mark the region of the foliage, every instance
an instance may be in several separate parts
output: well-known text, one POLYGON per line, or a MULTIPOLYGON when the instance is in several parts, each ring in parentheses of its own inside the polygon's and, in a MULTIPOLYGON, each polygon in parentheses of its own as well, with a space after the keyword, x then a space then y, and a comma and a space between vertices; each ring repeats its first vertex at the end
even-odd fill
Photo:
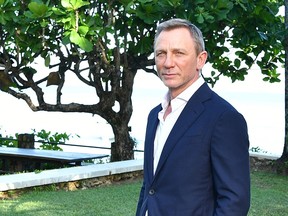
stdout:
POLYGON ((36 140, 42 143, 39 148, 41 149, 48 150, 55 150, 62 151, 62 148, 57 145, 63 143, 64 143, 69 140, 70 134, 69 136, 66 132, 62 133, 55 132, 53 135, 51 131, 48 131, 48 132, 43 129, 42 130, 37 132, 34 128, 32 131, 33 131, 35 136, 41 140, 36 140))
POLYGON ((156 74, 152 57, 153 51, 153 40, 155 33, 156 23, 174 17, 186 18, 199 26, 203 33, 209 55, 209 61, 214 69, 206 80, 214 85, 221 75, 230 77, 233 82, 237 80, 244 80, 253 64, 259 65, 265 81, 274 82, 280 81, 276 65, 283 64, 284 54, 283 44, 284 34, 284 17, 278 15, 279 9, 283 5, 283 1, 277 0, 217 0, 118 0, 56 0, 45 1, 39 0, 26 1, 18 0, 0 0, 0 66, 0 89, 19 99, 23 99, 33 111, 83 112, 100 115, 112 126, 117 147, 113 153, 118 156, 113 157, 122 160, 133 158, 133 143, 129 134, 128 124, 133 111, 131 98, 135 74, 141 69, 156 74), (62 102, 62 94, 65 87, 66 76, 72 73, 85 85, 95 89, 96 104, 79 104, 74 102, 66 104, 62 102), (55 104, 46 102, 44 89, 50 88, 55 85, 55 104), (41 58, 47 70, 37 68, 32 64, 41 58), (116 104, 120 110, 114 110, 116 104))
MULTIPOLYGON (((34 140, 41 143, 41 144, 38 149, 51 150, 55 150, 62 151, 62 148, 58 146, 60 145, 58 144, 63 144, 67 141, 69 140, 71 135, 69 135, 65 132, 63 133, 55 132, 54 135, 51 131, 47 131, 43 129, 37 132, 36 129, 32 129, 34 135, 36 139, 34 140)), ((18 147, 18 143, 17 139, 18 137, 18 133, 16 133, 15 136, 9 135, 5 135, 3 138, 1 133, 0 136, 0 146, 14 147, 18 147)))
POLYGON ((258 146, 256 147, 252 147, 248 150, 251 152, 258 153, 266 153, 268 152, 262 149, 258 146))
MULTIPOLYGON (((18 141, 13 138, 13 136, 9 135, 11 136, 5 135, 3 138, 1 134, 0 133, 0 146, 15 147, 19 146, 18 145, 18 141)), ((17 134, 15 134, 15 137, 17 137, 17 134)))

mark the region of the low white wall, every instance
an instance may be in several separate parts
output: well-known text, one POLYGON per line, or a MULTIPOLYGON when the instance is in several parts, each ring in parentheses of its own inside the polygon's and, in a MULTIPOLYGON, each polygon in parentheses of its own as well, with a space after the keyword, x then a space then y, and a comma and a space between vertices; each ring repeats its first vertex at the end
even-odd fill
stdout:
POLYGON ((65 168, 50 170, 43 171, 38 173, 26 173, 7 175, 0 176, 0 191, 6 191, 10 190, 19 189, 44 185, 55 184, 63 182, 67 182, 76 181, 93 178, 105 176, 109 176, 117 174, 139 171, 143 170, 143 160, 130 160, 126 161, 114 162, 103 164, 97 164, 84 166, 65 168))

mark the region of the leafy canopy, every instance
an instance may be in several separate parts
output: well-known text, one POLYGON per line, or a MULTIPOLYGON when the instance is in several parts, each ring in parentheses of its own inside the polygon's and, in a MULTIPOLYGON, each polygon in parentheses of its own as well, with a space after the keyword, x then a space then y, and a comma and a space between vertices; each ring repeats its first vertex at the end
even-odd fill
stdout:
MULTIPOLYGON (((244 79, 252 65, 256 63, 261 69, 265 81, 276 82, 280 81, 277 67, 277 63, 283 63, 283 54, 284 18, 278 15, 279 9, 283 5, 283 1, 271 0, 221 0, 217 1, 211 0, 122 0, 116 1, 92 0, 88 1, 78 0, 45 1, 39 0, 28 1, 0 0, 0 24, 1 44, 0 51, 15 56, 22 56, 18 60, 18 67, 24 69, 39 56, 45 59, 46 66, 50 66, 50 57, 58 53, 59 48, 71 44, 71 49, 79 48, 83 52, 93 52, 94 45, 105 38, 105 43, 113 47, 115 43, 127 53, 134 55, 149 55, 153 52, 152 48, 155 26, 158 22, 173 17, 177 17, 189 19, 203 31, 209 56, 209 61, 215 70, 211 71, 211 77, 206 79, 214 84, 221 75, 229 76, 233 81, 244 79)), ((112 60, 113 51, 105 50, 106 60, 112 60)))

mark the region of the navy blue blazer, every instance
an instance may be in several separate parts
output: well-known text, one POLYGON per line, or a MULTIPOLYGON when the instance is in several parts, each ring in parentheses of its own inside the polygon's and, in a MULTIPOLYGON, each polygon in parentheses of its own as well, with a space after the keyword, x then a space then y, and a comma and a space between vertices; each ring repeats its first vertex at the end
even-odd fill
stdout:
POLYGON ((161 109, 160 105, 154 108, 150 113, 148 118, 145 141, 144 164, 144 176, 143 185, 140 193, 136 216, 144 216, 147 208, 150 216, 246 216, 250 206, 250 185, 249 162, 249 144, 246 121, 243 117, 235 108, 209 88, 205 82, 195 93, 190 99, 177 120, 168 137, 162 152, 155 175, 153 173, 153 152, 154 140, 158 122, 158 114, 161 109))

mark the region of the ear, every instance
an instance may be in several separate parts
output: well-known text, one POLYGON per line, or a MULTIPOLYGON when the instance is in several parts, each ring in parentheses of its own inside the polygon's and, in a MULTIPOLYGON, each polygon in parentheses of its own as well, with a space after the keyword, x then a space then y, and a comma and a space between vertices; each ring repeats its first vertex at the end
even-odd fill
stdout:
POLYGON ((208 55, 206 51, 202 51, 197 57, 197 70, 201 70, 204 66, 206 62, 207 58, 208 55))

